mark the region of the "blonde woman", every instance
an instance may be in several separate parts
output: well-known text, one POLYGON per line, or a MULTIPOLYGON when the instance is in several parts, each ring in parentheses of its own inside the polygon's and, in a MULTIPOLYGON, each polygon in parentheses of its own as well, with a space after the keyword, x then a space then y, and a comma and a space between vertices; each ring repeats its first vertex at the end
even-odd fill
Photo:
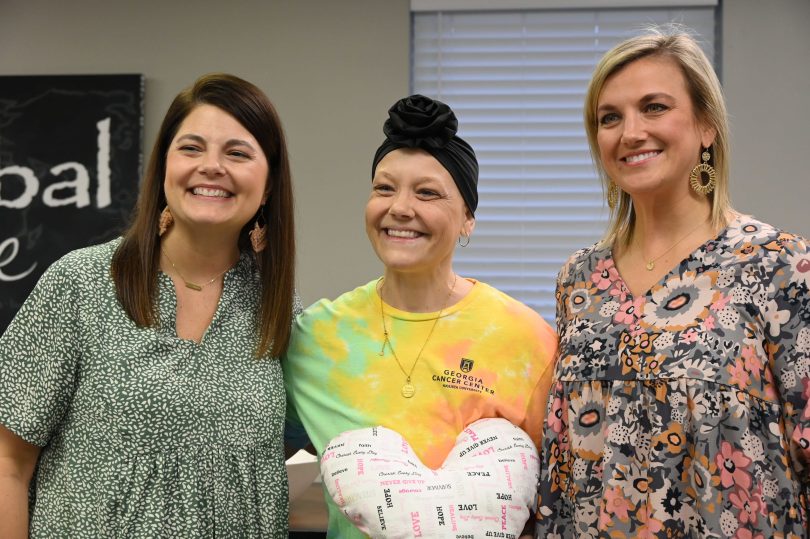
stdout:
POLYGON ((607 53, 597 66, 585 99, 585 124, 594 161, 604 181, 612 212, 610 226, 602 242, 574 254, 559 273, 557 315, 560 347, 542 450, 536 537, 807 537, 807 449, 810 444, 810 369, 810 257, 807 241, 731 209, 728 196, 728 122, 720 86, 710 63, 693 38, 683 33, 655 33, 626 40, 607 53))

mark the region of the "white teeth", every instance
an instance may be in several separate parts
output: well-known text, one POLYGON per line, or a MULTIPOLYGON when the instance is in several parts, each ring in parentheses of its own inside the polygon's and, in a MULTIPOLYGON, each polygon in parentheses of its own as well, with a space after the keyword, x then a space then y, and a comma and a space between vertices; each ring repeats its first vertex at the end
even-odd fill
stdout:
POLYGON ((625 160, 628 163, 634 163, 639 162, 643 160, 651 158, 658 155, 659 151, 653 151, 631 156, 626 157, 625 160))
POLYGON ((197 187, 192 190, 193 194, 205 196, 210 197, 216 197, 227 198, 233 195, 223 190, 209 188, 197 187))
POLYGON ((402 238, 416 238, 419 234, 418 232, 409 230, 403 230, 387 229, 387 234, 390 236, 402 238))

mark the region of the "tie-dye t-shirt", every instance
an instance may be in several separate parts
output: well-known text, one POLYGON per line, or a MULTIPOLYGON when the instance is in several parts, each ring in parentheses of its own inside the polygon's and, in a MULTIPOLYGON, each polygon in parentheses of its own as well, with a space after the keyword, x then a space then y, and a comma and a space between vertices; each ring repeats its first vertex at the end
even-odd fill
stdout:
MULTIPOLYGON (((339 297, 336 301, 320 300, 298 317, 284 367, 288 398, 288 417, 293 424, 303 424, 319 455, 330 440, 341 432, 380 424, 403 434, 425 465, 434 468, 440 467, 464 427, 483 417, 504 417, 523 429, 539 445, 557 338, 551 327, 535 311, 483 282, 476 282, 466 297, 444 310, 413 371, 411 383, 416 391, 412 398, 403 398, 401 390, 406 378, 387 345, 380 356, 384 340, 380 298, 376 291, 376 280, 339 297)), ((405 371, 410 370, 439 313, 410 313, 384 305, 390 341, 405 371)), ((327 495, 330 513, 328 537, 364 537, 350 522, 341 515, 327 495)))

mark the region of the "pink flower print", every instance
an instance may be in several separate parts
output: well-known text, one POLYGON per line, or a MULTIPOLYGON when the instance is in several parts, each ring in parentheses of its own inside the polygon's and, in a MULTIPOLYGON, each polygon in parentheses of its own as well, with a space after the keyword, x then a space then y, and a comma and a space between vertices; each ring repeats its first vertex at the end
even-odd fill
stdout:
POLYGON ((749 495, 748 491, 742 488, 738 488, 730 494, 729 499, 734 507, 740 510, 738 516, 739 521, 741 525, 751 524, 753 527, 757 524, 759 513, 761 512, 762 504, 761 498, 749 495))
POLYGON ((764 387, 764 392, 766 397, 772 401, 776 401, 779 397, 779 393, 776 388, 773 376, 771 369, 765 369, 764 376, 766 383, 764 387))
POLYGON ((595 270, 591 275, 590 279, 599 290, 605 290, 611 287, 612 283, 618 279, 618 272, 612 259, 604 259, 598 261, 595 270))
POLYGON ((742 356, 744 361, 745 369, 754 376, 755 379, 760 379, 760 374, 762 370, 762 362, 756 353, 754 347, 750 346, 745 346, 742 351, 742 356))
POLYGON ((730 301, 731 296, 722 296, 711 304, 710 308, 714 311, 719 311, 725 308, 730 301))
MULTIPOLYGON (((804 427, 799 427, 797 426, 794 430, 791 438, 801 449, 804 452, 805 456, 810 456, 810 426, 804 427)), ((807 411, 807 405, 805 408, 805 414, 807 411)))
POLYGON ((658 520, 655 519, 650 516, 650 505, 644 505, 637 510, 636 514, 637 520, 643 524, 638 528, 636 537, 644 539, 652 539, 656 537, 656 533, 662 530, 662 523, 658 520))
POLYGON ((733 365, 729 365, 727 369, 731 376, 729 380, 732 384, 737 384, 740 388, 744 388, 750 384, 749 372, 745 368, 744 363, 737 359, 733 365))
POLYGON ((632 325, 638 317, 638 313, 642 312, 641 308, 644 302, 644 298, 638 298, 633 301, 626 301, 620 306, 619 310, 614 316, 614 322, 621 324, 632 325))
POLYGON ((706 331, 710 331, 712 330, 716 327, 714 315, 709 315, 703 322, 703 326, 706 331))
POLYGON ((617 281, 614 287, 610 289, 609 294, 615 298, 620 302, 624 302, 628 300, 629 291, 622 281, 617 281))
POLYGON ((699 334, 694 328, 691 328, 681 333, 680 338, 681 343, 694 343, 698 340, 699 334))
POLYGON ((752 460, 745 456, 742 451, 735 450, 730 443, 722 440, 720 452, 715 456, 715 463, 720 471, 721 485, 726 488, 736 485, 742 488, 746 489, 750 488, 752 483, 750 475, 744 469, 751 464, 752 460))
POLYGON ((625 523, 628 519, 628 512, 632 507, 629 501, 625 497, 620 487, 617 486, 604 492, 605 511, 616 516, 625 523))
MULTIPOLYGON (((547 417, 547 424, 554 432, 558 434, 563 431, 564 427, 565 427, 563 419, 563 399, 560 397, 555 397, 552 402, 550 412, 547 417)), ((561 384, 558 382, 559 387, 556 391, 562 391, 561 384)))

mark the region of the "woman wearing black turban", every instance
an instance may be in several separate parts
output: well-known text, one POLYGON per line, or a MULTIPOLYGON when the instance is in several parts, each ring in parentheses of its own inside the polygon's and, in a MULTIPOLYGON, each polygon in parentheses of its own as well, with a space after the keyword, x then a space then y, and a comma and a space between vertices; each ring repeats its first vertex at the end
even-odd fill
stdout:
MULTIPOLYGON (((536 447, 539 441, 556 342, 553 330, 533 310, 481 281, 456 275, 452 263, 455 245, 466 246, 473 231, 478 200, 478 164, 472 147, 456 135, 458 120, 446 104, 418 94, 398 101, 391 109, 383 130, 386 138, 373 157, 371 193, 365 211, 366 232, 376 253, 385 266, 384 275, 331 301, 321 300, 306 310, 297 321, 284 367, 287 383, 290 423, 304 427, 323 462, 341 453, 323 452, 333 438, 343 432, 380 425, 401 433, 421 462, 435 470, 443 465, 457 438, 471 423, 483 418, 502 418, 526 431, 536 447)), ((394 537, 403 518, 426 537, 431 526, 461 526, 461 522, 479 518, 488 511, 480 504, 456 502, 445 505, 421 489, 392 488, 379 504, 373 502, 379 478, 349 494, 347 484, 363 480, 364 469, 359 458, 354 468, 323 475, 326 485, 344 489, 333 501, 329 495, 329 537, 353 538, 368 535, 394 537), (431 511, 402 510, 410 501, 391 497, 410 492, 425 499, 431 511), (357 503, 357 498, 368 498, 369 504, 357 503)), ((495 511, 500 532, 501 511, 525 510, 521 528, 529 510, 498 501, 495 511)), ((469 485, 450 483, 445 488, 473 495, 469 485)), ((419 535, 414 528, 403 531, 403 536, 419 535)), ((509 492, 510 482, 498 494, 509 492)))

